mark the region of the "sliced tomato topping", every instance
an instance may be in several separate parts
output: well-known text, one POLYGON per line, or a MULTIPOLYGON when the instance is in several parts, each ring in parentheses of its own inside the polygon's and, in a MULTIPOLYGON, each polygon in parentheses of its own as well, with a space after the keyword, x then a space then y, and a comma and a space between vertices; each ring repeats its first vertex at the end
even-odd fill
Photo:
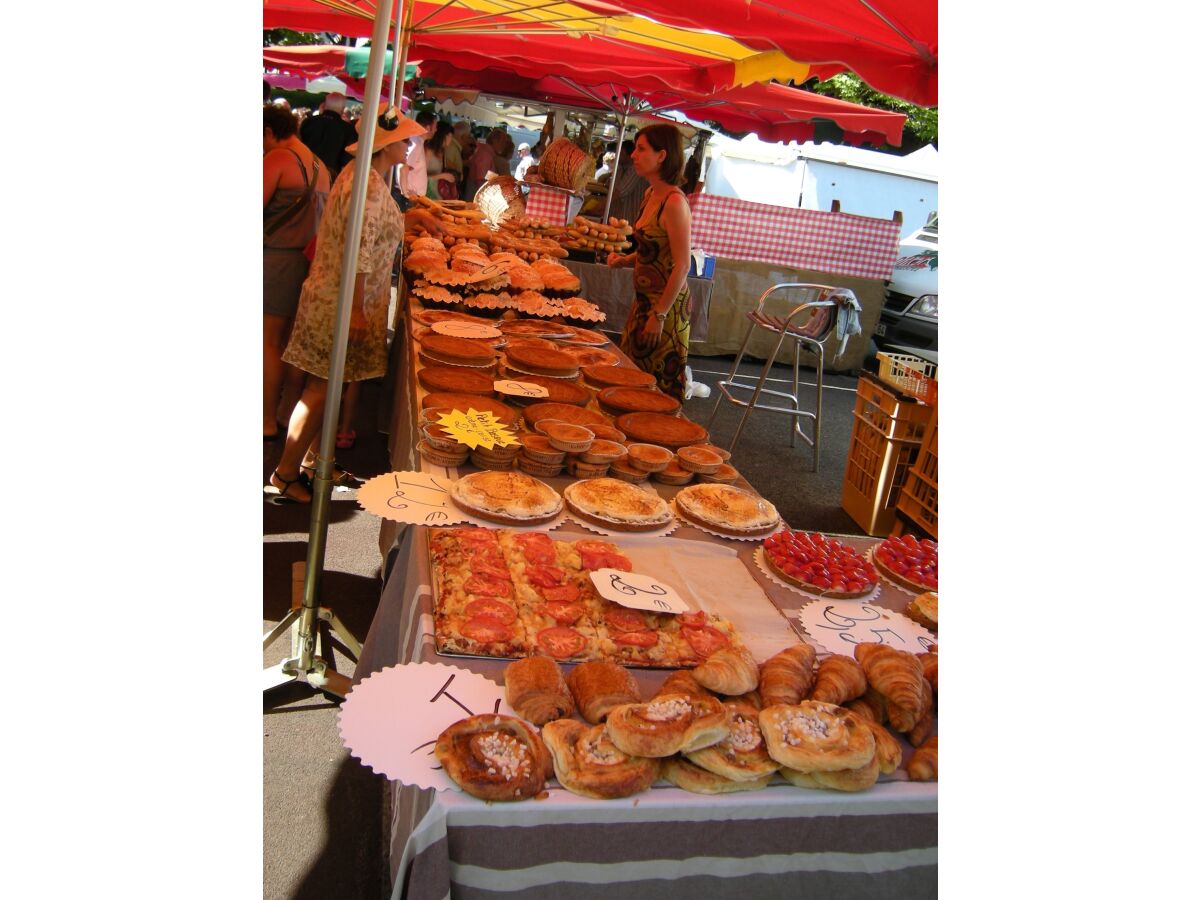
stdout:
POLYGON ((470 594, 477 594, 487 597, 511 597, 511 583, 475 575, 465 581, 464 591, 470 594))
POLYGON ((465 542, 487 544, 497 544, 497 533, 488 528, 476 528, 470 528, 456 529, 454 533, 459 540, 465 542))
POLYGON ((586 640, 582 634, 572 628, 560 626, 540 630, 537 635, 537 643, 540 648, 552 657, 560 659, 572 656, 580 652, 586 645, 586 640))
POLYGON ((585 539, 574 542, 575 549, 582 554, 583 552, 600 553, 610 553, 619 552, 618 548, 615 544, 606 541, 585 539))
POLYGON ((505 642, 512 640, 514 633, 512 626, 491 615, 477 615, 467 620, 462 627, 462 633, 470 639, 479 643, 505 642))
POLYGON ((604 619, 609 628, 617 632, 634 632, 643 631, 648 627, 644 616, 638 611, 614 605, 605 612, 604 619))
POLYGON ((728 645, 729 640, 722 632, 710 626, 690 627, 685 626, 681 629, 684 637, 693 650, 699 655, 706 658, 714 652, 728 645))
POLYGON ((516 539, 522 551, 524 557, 528 563, 538 565, 549 565, 556 562, 557 556, 552 540, 545 533, 536 532, 518 535, 516 539))
POLYGON ((618 553, 608 554, 603 567, 616 569, 627 572, 632 572, 632 563, 624 554, 618 553))
POLYGON ((541 609, 559 623, 563 625, 573 625, 586 611, 582 604, 562 601, 552 601, 542 605, 541 609))
POLYGON ((705 611, 698 611, 696 612, 686 612, 678 614, 676 618, 680 625, 688 627, 699 627, 705 625, 707 621, 707 617, 705 611))
POLYGON ((629 645, 647 648, 655 646, 658 640, 658 636, 657 632, 651 631, 635 631, 616 634, 613 639, 616 644, 621 645, 629 645))
POLYGON ((555 566, 540 566, 531 564, 526 566, 525 573, 530 582, 543 588, 558 586, 566 577, 566 572, 562 569, 555 566))
POLYGON ((558 586, 543 588, 541 592, 543 596, 547 601, 554 602, 573 602, 579 599, 580 593, 579 588, 573 584, 568 583, 558 586))
POLYGON ((477 599, 468 604, 465 609, 465 613, 468 617, 487 616, 493 617, 505 624, 511 624, 516 621, 517 611, 510 605, 494 599, 477 599))
POLYGON ((506 581, 511 581, 511 576, 507 568, 502 565, 497 565, 489 559, 482 557, 477 557, 470 560, 469 567, 472 574, 489 580, 506 581))

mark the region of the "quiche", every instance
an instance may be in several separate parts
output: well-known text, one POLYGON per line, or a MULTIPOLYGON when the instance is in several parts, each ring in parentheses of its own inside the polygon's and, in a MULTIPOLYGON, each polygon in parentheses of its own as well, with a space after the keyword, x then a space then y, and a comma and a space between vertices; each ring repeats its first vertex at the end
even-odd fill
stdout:
POLYGON ((590 572, 605 567, 631 572, 633 564, 617 545, 597 538, 555 542, 546 532, 518 532, 486 528, 440 528, 431 530, 430 549, 434 586, 435 642, 438 652, 507 658, 540 655, 571 662, 606 659, 625 665, 661 668, 693 667, 721 648, 744 646, 731 622, 703 611, 672 616, 629 609, 602 599, 590 579, 590 572))
POLYGON ((703 483, 689 486, 679 491, 675 498, 676 506, 683 517, 706 528, 733 536, 751 536, 770 533, 780 524, 780 517, 774 505, 764 499, 739 488, 723 484, 703 483))
POLYGON ((623 531, 653 531, 673 521, 669 506, 656 494, 624 481, 608 477, 600 477, 572 483, 564 491, 564 499, 571 513, 600 526, 623 531))
POLYGON ((562 498, 547 484, 522 473, 510 471, 484 471, 465 476, 452 483, 449 492, 453 502, 469 514, 492 521, 524 525, 536 524, 552 520, 562 509, 562 498))

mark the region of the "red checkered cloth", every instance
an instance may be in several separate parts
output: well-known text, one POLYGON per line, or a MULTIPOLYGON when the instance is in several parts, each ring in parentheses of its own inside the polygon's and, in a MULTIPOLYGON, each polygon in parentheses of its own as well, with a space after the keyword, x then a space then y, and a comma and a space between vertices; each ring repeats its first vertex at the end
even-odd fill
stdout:
POLYGON ((897 257, 901 223, 889 220, 816 210, 780 207, 709 194, 691 196, 691 246, 718 257, 761 262, 839 275, 883 279, 891 278, 897 257))
POLYGON ((543 220, 557 226, 564 226, 568 224, 567 220, 569 196, 566 192, 547 187, 539 184, 530 184, 528 197, 526 199, 526 214, 529 218, 543 220))

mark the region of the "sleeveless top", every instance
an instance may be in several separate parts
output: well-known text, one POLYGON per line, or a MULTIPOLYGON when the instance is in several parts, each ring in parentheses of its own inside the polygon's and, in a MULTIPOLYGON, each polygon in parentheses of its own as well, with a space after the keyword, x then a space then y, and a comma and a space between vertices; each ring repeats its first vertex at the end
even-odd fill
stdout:
MULTIPOLYGON (((303 210, 269 236, 264 236, 264 250, 303 250, 315 235, 323 206, 327 195, 318 189, 314 189, 311 199, 303 210)), ((296 158, 304 182, 305 188, 277 188, 264 209, 264 226, 292 206, 305 192, 311 175, 305 169, 301 157, 293 150, 287 148, 296 158)), ((314 155, 311 177, 317 179, 321 164, 319 158, 314 155)))

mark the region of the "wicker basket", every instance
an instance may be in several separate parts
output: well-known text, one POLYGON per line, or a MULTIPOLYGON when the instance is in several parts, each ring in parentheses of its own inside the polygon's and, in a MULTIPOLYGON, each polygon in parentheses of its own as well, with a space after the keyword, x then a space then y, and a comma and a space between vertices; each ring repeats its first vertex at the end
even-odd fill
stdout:
POLYGON ((515 178, 507 175, 490 180, 479 188, 474 197, 474 201, 478 208, 486 213, 487 220, 498 226, 508 219, 525 215, 525 205, 520 184, 515 178))
POLYGON ((582 194, 588 182, 594 177, 595 165, 588 155, 571 141, 565 138, 558 138, 548 146, 539 162, 539 173, 546 183, 582 194))

